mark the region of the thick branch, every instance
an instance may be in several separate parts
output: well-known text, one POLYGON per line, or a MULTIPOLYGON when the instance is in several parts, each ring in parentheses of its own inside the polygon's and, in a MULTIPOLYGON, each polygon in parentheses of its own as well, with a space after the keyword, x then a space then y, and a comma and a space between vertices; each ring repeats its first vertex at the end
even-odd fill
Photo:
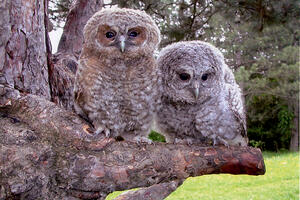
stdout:
POLYGON ((155 184, 151 186, 146 188, 142 188, 138 190, 125 192, 120 195, 116 198, 113 200, 133 200, 131 199, 138 200, 157 200, 164 199, 174 191, 181 185, 182 181, 178 180, 174 181, 173 181, 166 183, 155 184))
POLYGON ((158 143, 154 144, 139 144, 127 141, 117 142, 112 139, 108 139, 101 136, 95 136, 87 131, 88 124, 81 119, 75 114, 64 110, 49 101, 33 95, 22 94, 15 90, 1 86, 0 91, 1 97, 0 106, 1 119, 4 124, 13 123, 27 127, 30 131, 23 134, 16 130, 8 131, 2 126, 0 141, 4 148, 0 148, 0 176, 1 184, 10 189, 10 195, 13 191, 11 183, 17 184, 20 178, 16 179, 13 174, 17 174, 20 169, 35 169, 26 171, 29 177, 38 177, 31 181, 29 180, 22 182, 23 188, 32 188, 27 184, 35 185, 37 180, 43 179, 38 184, 44 186, 50 184, 51 194, 55 196, 57 190, 63 190, 68 195, 86 199, 97 198, 103 198, 109 193, 116 190, 122 190, 139 187, 145 187, 174 180, 182 180, 190 176, 197 176, 208 174, 224 173, 258 175, 266 173, 262 156, 259 149, 248 147, 212 147, 190 146, 158 143), (16 139, 13 143, 15 148, 7 142, 11 136, 16 139), (22 167, 15 169, 16 162, 22 167), (3 158, 11 157, 3 162, 3 158), (8 181, 17 179, 16 182, 8 181), (15 173, 11 173, 12 168, 15 173))

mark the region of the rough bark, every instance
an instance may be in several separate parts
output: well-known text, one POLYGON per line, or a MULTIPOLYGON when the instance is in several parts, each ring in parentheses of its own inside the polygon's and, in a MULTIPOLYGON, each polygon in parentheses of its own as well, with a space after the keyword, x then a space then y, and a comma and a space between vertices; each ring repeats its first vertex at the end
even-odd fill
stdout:
POLYGON ((262 156, 259 149, 248 147, 206 147, 195 145, 191 146, 156 143, 151 145, 124 141, 120 142, 106 138, 101 135, 96 136, 88 132, 88 124, 73 113, 60 108, 53 103, 34 95, 21 93, 16 90, 1 86, 0 91, 1 98, 0 107, 0 141, 1 145, 0 154, 0 199, 23 197, 30 199, 104 199, 106 195, 113 191, 141 187, 147 187, 158 183, 158 185, 140 191, 143 196, 147 195, 149 191, 153 191, 153 195, 158 194, 164 187, 168 187, 170 191, 175 188, 170 184, 161 184, 173 181, 183 180, 190 176, 197 176, 208 174, 224 173, 258 175, 266 173, 262 156))
POLYGON ((42 96, 50 100, 50 89, 48 75, 48 70, 46 54, 45 21, 46 16, 45 9, 47 6, 44 1, 16 0, 6 0, 0 2, 0 83, 2 84, 10 86, 26 92, 42 96))
POLYGON ((75 76, 77 68, 78 63, 77 65, 78 56, 77 58, 74 54, 68 53, 58 53, 54 55, 52 55, 52 56, 50 68, 51 68, 50 76, 52 101, 56 103, 58 105, 70 111, 73 109, 74 99, 73 93, 75 76))
POLYGON ((138 190, 125 192, 113 200, 133 200, 131 199, 138 200, 155 200, 164 199, 170 194, 174 191, 181 185, 182 181, 175 180, 177 181, 173 181, 165 183, 155 184, 151 186, 146 188, 142 188, 138 190))
POLYGON ((77 68, 77 61, 82 48, 83 40, 83 29, 87 21, 94 13, 102 8, 103 4, 103 0, 92 0, 88 1, 84 0, 78 0, 72 7, 68 15, 67 19, 61 39, 58 47, 58 51, 52 58, 50 65, 50 75, 51 91, 52 101, 68 110, 72 110, 73 104, 73 87, 75 75, 77 68))

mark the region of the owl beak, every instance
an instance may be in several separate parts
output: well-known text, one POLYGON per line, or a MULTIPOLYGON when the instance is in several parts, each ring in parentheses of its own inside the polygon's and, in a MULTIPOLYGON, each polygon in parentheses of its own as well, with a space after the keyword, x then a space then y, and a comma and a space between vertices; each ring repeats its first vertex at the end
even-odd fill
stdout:
POLYGON ((194 82, 193 87, 193 91, 195 99, 197 100, 199 96, 199 83, 198 82, 194 82))
POLYGON ((120 45, 119 43, 120 47, 120 51, 123 53, 125 50, 125 38, 126 37, 122 36, 120 38, 120 45))

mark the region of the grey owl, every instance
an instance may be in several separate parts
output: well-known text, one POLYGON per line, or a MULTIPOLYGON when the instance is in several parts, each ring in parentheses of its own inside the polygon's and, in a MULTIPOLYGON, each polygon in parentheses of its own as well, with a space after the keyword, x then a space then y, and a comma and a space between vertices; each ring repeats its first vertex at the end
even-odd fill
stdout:
POLYGON ((103 9, 90 18, 84 28, 84 45, 80 56, 78 69, 76 73, 74 92, 75 103, 74 108, 77 113, 92 122, 97 134, 102 133, 110 137, 121 137, 126 140, 144 140, 149 133, 155 111, 155 106, 158 94, 157 85, 158 78, 156 61, 153 54, 160 41, 160 32, 154 21, 145 12, 136 10, 128 9, 112 8, 110 9, 103 9))
POLYGON ((158 67, 161 72, 162 85, 161 96, 162 106, 157 113, 156 120, 156 130, 166 136, 167 142, 179 142, 212 144, 235 145, 246 146, 248 142, 246 130, 246 120, 243 103, 241 95, 241 91, 235 80, 233 73, 225 63, 222 53, 215 47, 207 43, 199 41, 177 42, 164 48, 160 53, 158 60, 158 67))

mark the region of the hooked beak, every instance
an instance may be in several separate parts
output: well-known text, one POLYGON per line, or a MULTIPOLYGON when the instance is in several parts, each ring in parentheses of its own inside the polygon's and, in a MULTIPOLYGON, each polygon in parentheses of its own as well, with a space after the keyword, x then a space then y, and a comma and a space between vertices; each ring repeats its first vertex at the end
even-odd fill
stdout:
POLYGON ((125 37, 124 36, 120 36, 120 42, 119 40, 120 44, 120 51, 123 53, 125 50, 125 37))
POLYGON ((199 83, 198 82, 194 82, 193 87, 193 93, 196 100, 198 99, 199 95, 199 83))

